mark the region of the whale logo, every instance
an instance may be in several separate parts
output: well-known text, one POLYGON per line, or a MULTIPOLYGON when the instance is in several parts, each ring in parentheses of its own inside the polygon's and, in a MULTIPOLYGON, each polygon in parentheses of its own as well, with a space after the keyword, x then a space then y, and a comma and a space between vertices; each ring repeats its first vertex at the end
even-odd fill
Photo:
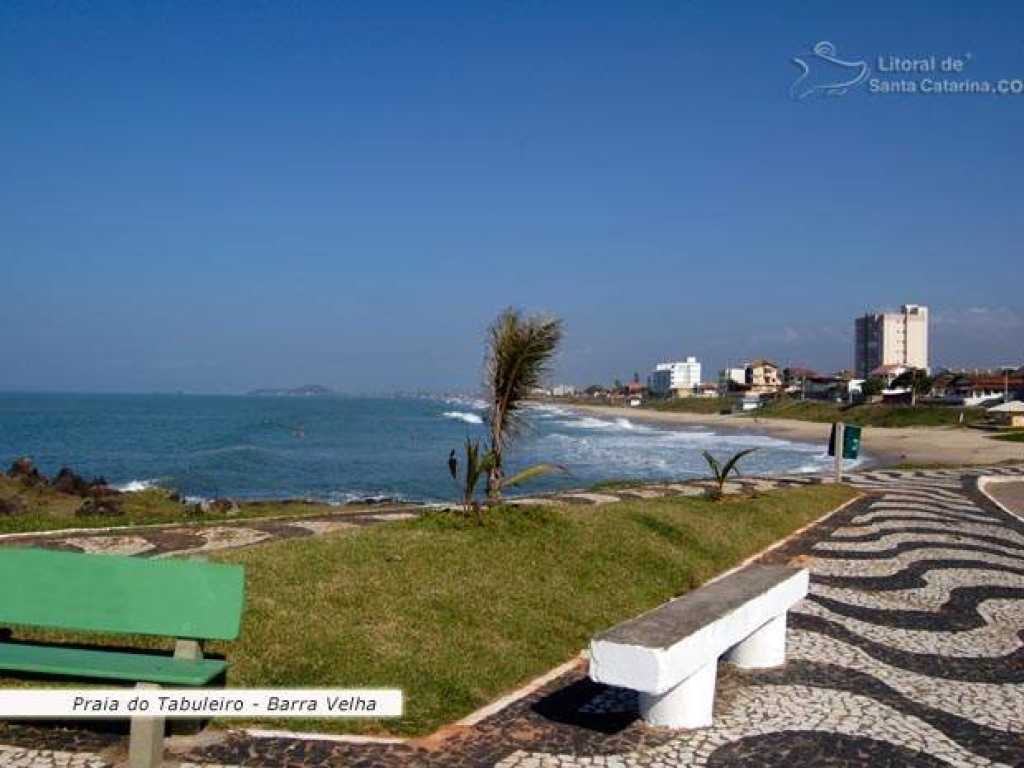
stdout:
POLYGON ((870 74, 870 68, 865 61, 844 61, 836 57, 836 48, 830 41, 821 41, 814 45, 810 55, 793 57, 792 61, 801 69, 801 73, 790 89, 791 96, 796 100, 802 100, 812 95, 839 96, 845 94, 852 88, 864 82, 870 74))

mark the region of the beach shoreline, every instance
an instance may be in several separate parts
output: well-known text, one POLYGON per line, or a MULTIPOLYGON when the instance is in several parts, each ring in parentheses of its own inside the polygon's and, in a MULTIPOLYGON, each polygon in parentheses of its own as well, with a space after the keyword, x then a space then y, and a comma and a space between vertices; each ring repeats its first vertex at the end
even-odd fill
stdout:
MULTIPOLYGON (((1010 461, 1024 461, 1024 446, 993 440, 986 434, 977 430, 954 427, 906 427, 896 428, 864 427, 862 435, 862 451, 865 458, 864 467, 883 467, 901 464, 962 466, 992 464, 1010 461)), ((669 427, 704 427, 723 432, 742 432, 825 446, 832 426, 828 423, 744 416, 656 411, 641 408, 580 404, 573 403, 570 407, 578 412, 605 418, 624 418, 669 427)))

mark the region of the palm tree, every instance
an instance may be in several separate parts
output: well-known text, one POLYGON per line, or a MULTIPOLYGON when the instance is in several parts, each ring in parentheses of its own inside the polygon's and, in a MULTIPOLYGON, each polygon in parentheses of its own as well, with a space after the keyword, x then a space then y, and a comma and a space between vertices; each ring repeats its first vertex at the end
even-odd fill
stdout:
POLYGON ((756 447, 739 451, 727 460, 724 465, 720 464, 716 457, 706 450, 703 451, 703 455, 712 472, 713 478, 717 485, 710 495, 716 500, 723 498, 725 485, 730 473, 740 474, 737 464, 741 458, 757 450, 756 447))
POLYGON ((486 389, 489 400, 488 425, 492 458, 487 480, 487 495, 493 501, 499 500, 503 483, 503 450, 516 435, 520 424, 520 413, 523 402, 533 389, 541 384, 553 356, 562 338, 562 321, 555 317, 534 315, 525 317, 519 310, 508 308, 501 313, 489 329, 486 368, 486 389))
MULTIPOLYGON (((479 440, 474 441, 467 437, 465 441, 465 461, 463 470, 462 493, 461 503, 464 515, 473 515, 480 526, 484 522, 483 509, 476 497, 476 491, 480 478, 491 470, 494 464, 494 453, 489 451, 481 455, 479 440)), ((542 463, 527 468, 509 477, 502 477, 501 487, 514 486, 540 476, 556 472, 568 472, 564 466, 548 463, 542 463)), ((453 480, 458 483, 459 479, 457 452, 452 448, 448 460, 448 469, 453 480)))

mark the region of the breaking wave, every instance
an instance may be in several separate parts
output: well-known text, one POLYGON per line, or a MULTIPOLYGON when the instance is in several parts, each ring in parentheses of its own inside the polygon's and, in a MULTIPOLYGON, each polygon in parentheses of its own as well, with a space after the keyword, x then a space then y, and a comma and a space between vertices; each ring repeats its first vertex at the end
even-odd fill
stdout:
POLYGON ((461 411, 447 411, 442 414, 443 417, 462 421, 471 424, 482 424, 483 420, 481 416, 477 414, 461 411))

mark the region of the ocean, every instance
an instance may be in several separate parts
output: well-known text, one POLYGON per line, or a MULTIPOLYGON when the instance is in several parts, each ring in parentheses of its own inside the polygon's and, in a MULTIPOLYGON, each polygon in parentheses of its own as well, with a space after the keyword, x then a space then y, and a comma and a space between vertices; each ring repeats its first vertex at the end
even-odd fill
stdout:
MULTIPOLYGON (((0 459, 5 469, 19 456, 28 456, 49 476, 65 465, 88 477, 101 476, 123 490, 160 486, 197 498, 310 498, 340 503, 367 498, 390 498, 419 501, 451 500, 459 494, 447 471, 447 457, 453 447, 461 457, 464 438, 484 436, 484 402, 469 397, 414 398, 152 395, 0 394, 0 459)), ((524 429, 507 454, 508 470, 543 461, 566 465, 570 474, 541 479, 515 491, 519 494, 570 487, 584 487, 604 480, 680 480, 708 475, 703 449, 723 457, 748 446, 760 449, 740 464, 746 474, 823 471, 831 464, 820 446, 749 434, 717 434, 704 427, 662 428, 621 418, 597 418, 555 405, 530 406, 524 429)))

